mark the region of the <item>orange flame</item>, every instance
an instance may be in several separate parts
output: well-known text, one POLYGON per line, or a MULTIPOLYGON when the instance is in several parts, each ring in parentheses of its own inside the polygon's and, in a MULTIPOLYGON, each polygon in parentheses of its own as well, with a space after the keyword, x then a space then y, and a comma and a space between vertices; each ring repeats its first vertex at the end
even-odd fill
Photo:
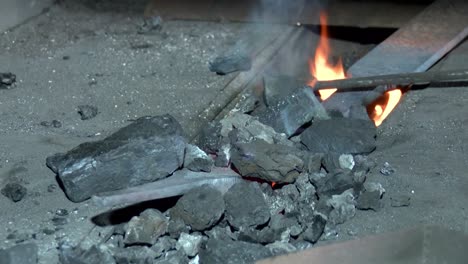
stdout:
MULTIPOLYGON (((315 84, 315 79, 321 81, 326 81, 331 80, 342 79, 346 78, 341 59, 340 59, 336 65, 332 65, 329 61, 330 51, 330 46, 328 41, 327 18, 324 12, 320 13, 321 34, 319 44, 316 50, 314 60, 309 60, 309 65, 311 74, 316 78, 307 85, 312 86, 315 84)), ((323 89, 318 91, 322 100, 325 100, 331 96, 337 89, 332 88, 330 89, 323 89)))
POLYGON ((373 103, 370 108, 369 115, 374 122, 377 127, 381 125, 382 123, 388 116, 398 104, 402 96, 402 92, 400 89, 396 89, 387 92, 380 98, 373 103), (373 110, 372 108, 373 105, 373 110))

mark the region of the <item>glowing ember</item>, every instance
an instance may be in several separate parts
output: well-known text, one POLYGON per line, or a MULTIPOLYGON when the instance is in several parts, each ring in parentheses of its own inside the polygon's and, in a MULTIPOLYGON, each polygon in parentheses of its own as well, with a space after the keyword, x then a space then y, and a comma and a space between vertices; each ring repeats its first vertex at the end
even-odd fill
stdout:
POLYGON ((374 122, 376 126, 380 126, 382 123, 393 110, 396 107, 402 96, 402 92, 400 89, 396 89, 387 92, 370 107, 369 115, 374 122), (373 105, 373 110, 372 108, 373 105))
MULTIPOLYGON (((309 60, 309 65, 311 73, 315 78, 317 80, 322 81, 334 80, 338 79, 342 79, 346 78, 342 63, 340 59, 336 65, 333 65, 329 62, 330 48, 328 40, 327 22, 327 18, 325 14, 321 12, 320 18, 321 30, 321 34, 319 44, 316 51, 314 60, 309 60)), ((325 100, 331 96, 337 89, 323 89, 318 91, 322 100, 325 100)), ((313 86, 315 82, 313 79, 308 85, 313 86)))

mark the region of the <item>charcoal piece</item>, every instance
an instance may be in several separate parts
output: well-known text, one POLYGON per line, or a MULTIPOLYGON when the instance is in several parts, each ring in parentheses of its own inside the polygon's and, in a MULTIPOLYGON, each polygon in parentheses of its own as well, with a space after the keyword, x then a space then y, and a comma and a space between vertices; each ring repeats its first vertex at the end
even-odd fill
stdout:
POLYGON ((310 182, 308 174, 303 173, 297 178, 295 184, 300 193, 299 200, 307 203, 311 203, 316 200, 316 188, 310 182))
POLYGON ((36 264, 38 261, 38 248, 36 244, 30 243, 22 244, 16 245, 6 249, 0 249, 0 263, 5 264, 36 264))
POLYGON ((376 147, 375 139, 376 133, 375 125, 369 120, 354 119, 346 118, 333 118, 326 120, 317 120, 313 122, 313 124, 302 132, 301 137, 302 142, 310 151, 318 153, 336 153, 340 155, 343 154, 366 154, 372 152, 376 147))
POLYGON ((151 250, 155 252, 156 253, 156 257, 161 256, 165 253, 171 250, 175 249, 177 241, 177 240, 167 236, 163 236, 162 238, 161 236, 153 246, 151 246, 151 250))
POLYGON ((270 217, 269 209, 267 205, 258 183, 243 181, 233 185, 226 193, 224 197, 226 208, 225 216, 230 225, 234 227, 237 231, 241 228, 252 228, 267 223, 270 217))
POLYGON ((315 173, 320 172, 321 167, 324 156, 323 154, 319 153, 309 153, 306 157, 306 169, 308 173, 315 173))
POLYGON ((268 248, 271 251, 272 255, 282 255, 290 253, 297 251, 297 248, 293 245, 289 243, 280 241, 276 241, 273 243, 269 244, 264 247, 268 248))
POLYGON ((229 226, 225 227, 221 227, 218 225, 209 230, 210 231, 205 231, 205 233, 209 238, 221 240, 237 240, 237 234, 236 234, 232 232, 230 227, 229 226))
POLYGON ((189 264, 189 260, 187 256, 181 251, 169 251, 162 257, 151 263, 154 264, 189 264))
POLYGON ((203 127, 200 133, 199 140, 199 145, 202 150, 208 153, 213 154, 217 153, 220 150, 221 146, 222 138, 223 138, 221 134, 222 124, 219 122, 212 121, 214 122, 210 122, 205 126, 203 127))
POLYGON ((78 108, 78 113, 81 117, 81 120, 86 120, 94 118, 98 113, 98 110, 96 106, 88 105, 80 105, 76 108, 78 108))
POLYGON ((196 256, 197 255, 204 237, 200 234, 192 234, 182 233, 179 238, 176 245, 176 249, 179 250, 183 250, 183 251, 187 256, 192 257, 196 256))
POLYGON ((191 230, 190 226, 186 225, 184 221, 182 219, 178 218, 175 218, 170 220, 168 226, 167 231, 171 238, 178 238, 182 232, 188 232, 191 230))
POLYGON ((316 215, 315 213, 312 222, 308 224, 306 230, 301 234, 301 238, 306 241, 313 243, 315 243, 319 240, 323 233, 327 222, 326 217, 321 214, 317 213, 316 215))
POLYGON ((220 56, 216 57, 213 61, 209 63, 209 68, 211 72, 214 72, 220 75, 223 75, 239 71, 247 71, 251 69, 252 65, 252 61, 250 57, 246 55, 238 53, 234 53, 226 56, 220 56))
MULTIPOLYGON (((316 97, 311 88, 306 86, 298 90, 294 93, 281 100, 277 101, 276 104, 253 112, 252 115, 257 116, 261 122, 274 128, 276 132, 286 134, 287 137, 294 135, 299 129, 307 123, 313 120, 328 119, 329 117, 326 111, 316 97)), ((323 151, 315 151, 319 153, 323 151)))
POLYGON ((266 75, 263 79, 264 91, 263 96, 264 94, 264 99, 265 103, 269 106, 275 105, 278 101, 286 97, 300 89, 303 88, 306 83, 293 77, 284 75, 276 76, 270 75, 266 75))
POLYGON ((168 221, 164 215, 158 210, 154 209, 147 209, 138 216, 135 216, 131 218, 126 227, 124 244, 128 245, 143 244, 151 245, 155 243, 157 239, 167 231, 168 221))
POLYGON ((295 237, 299 235, 303 230, 302 226, 300 225, 298 221, 295 217, 287 216, 286 216, 282 214, 275 214, 274 216, 273 214, 269 223, 269 228, 277 233, 281 234, 286 231, 289 232, 290 235, 295 237))
POLYGON ((0 89, 10 89, 16 81, 16 75, 12 73, 0 73, 0 89))
POLYGON ((254 243, 258 243, 265 244, 272 243, 276 241, 281 239, 282 232, 286 230, 286 227, 284 230, 274 229, 272 229, 267 227, 260 230, 254 229, 256 228, 244 229, 240 230, 238 237, 238 240, 243 241, 254 243))
POLYGON ((199 172, 201 171, 206 172, 210 172, 212 167, 214 163, 213 159, 209 156, 202 150, 198 147, 190 144, 187 144, 185 156, 184 161, 184 167, 192 171, 199 172))
POLYGON ((18 183, 8 183, 0 190, 1 194, 8 198, 12 201, 14 202, 18 202, 22 200, 25 196, 27 194, 27 190, 25 187, 18 183))
POLYGON ((217 264, 221 263, 228 264, 251 264, 258 260, 270 257, 272 255, 271 251, 267 248, 259 244, 252 243, 241 241, 229 241, 214 239, 209 238, 207 242, 201 249, 199 255, 200 259, 200 263, 207 264, 217 264))
POLYGON ((117 264, 148 264, 153 263, 153 261, 157 256, 156 252, 145 246, 133 246, 131 247, 121 248, 114 253, 114 258, 117 264))
POLYGON ((294 181, 304 169, 304 162, 302 158, 304 153, 293 147, 276 144, 269 144, 262 140, 255 140, 249 143, 237 143, 232 150, 232 154, 231 159, 232 163, 242 176, 246 176, 258 178, 268 181, 280 183, 290 183, 294 181))
POLYGON ((147 117, 141 118, 111 135, 103 140, 84 143, 64 154, 60 153, 46 158, 47 166, 57 174, 69 199, 74 202, 81 202, 98 193, 113 191, 154 181, 170 175, 182 165, 186 142, 180 124, 170 115, 147 117))
POLYGON ((329 196, 336 194, 340 194, 349 189, 353 188, 355 185, 353 175, 350 171, 338 171, 333 173, 329 173, 326 177, 322 178, 319 182, 316 183, 317 187, 317 192, 320 196, 324 195, 329 196))
POLYGON ((391 206, 394 207, 406 207, 410 205, 410 203, 411 197, 407 195, 392 195, 394 196, 390 197, 391 202, 391 206))
POLYGON ((105 263, 112 264, 116 264, 116 263, 109 249, 103 245, 92 245, 89 249, 85 249, 80 246, 76 247, 72 247, 68 245, 62 245, 59 249, 59 260, 61 264, 101 264, 105 263))
POLYGON ((203 186, 195 188, 190 191, 180 198, 174 207, 170 211, 170 215, 171 219, 181 219, 195 231, 202 231, 214 225, 220 219, 224 212, 225 208, 225 203, 221 192, 207 185, 203 185, 203 186))
POLYGON ((368 210, 379 211, 383 206, 383 205, 381 201, 381 195, 379 191, 377 190, 373 190, 375 191, 365 191, 359 195, 359 196, 356 201, 356 208, 362 210, 368 210))
POLYGON ((350 219, 353 218, 356 212, 356 202, 352 190, 348 190, 339 195, 332 195, 332 198, 326 202, 334 209, 329 213, 328 218, 328 222, 332 226, 336 226, 337 224, 341 224, 350 219))

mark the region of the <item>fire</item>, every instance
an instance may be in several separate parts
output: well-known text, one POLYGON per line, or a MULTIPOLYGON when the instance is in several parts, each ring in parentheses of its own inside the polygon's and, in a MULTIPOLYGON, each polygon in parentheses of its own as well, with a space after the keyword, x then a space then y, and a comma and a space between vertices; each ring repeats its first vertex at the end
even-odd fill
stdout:
MULTIPOLYGON (((316 80, 322 81, 334 80, 338 79, 342 79, 346 78, 341 58, 336 65, 331 64, 329 60, 330 52, 330 46, 328 41, 327 18, 325 14, 321 12, 320 19, 321 29, 321 33, 318 47, 317 47, 314 60, 309 60, 309 65, 311 74, 315 77, 316 80)), ((318 91, 322 100, 326 100, 328 98, 337 90, 332 88, 330 89, 323 89, 318 91)), ((308 85, 313 86, 315 82, 313 79, 308 85)))
POLYGON ((402 93, 401 89, 395 89, 385 93, 382 97, 378 99, 373 103, 371 105, 368 110, 368 113, 370 117, 374 122, 377 127, 381 125, 383 121, 384 121, 397 105, 402 97, 402 93))

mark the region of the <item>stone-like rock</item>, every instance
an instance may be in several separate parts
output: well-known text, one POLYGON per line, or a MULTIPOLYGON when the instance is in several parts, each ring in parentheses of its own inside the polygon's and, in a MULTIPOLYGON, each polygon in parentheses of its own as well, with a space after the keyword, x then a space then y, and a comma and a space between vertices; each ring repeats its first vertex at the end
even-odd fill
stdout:
POLYGON ((275 214, 274 216, 273 214, 269 223, 269 228, 274 231, 280 234, 280 235, 286 232, 292 236, 296 237, 297 236, 303 231, 303 229, 296 218, 291 216, 287 216, 280 214, 275 214))
POLYGON ((221 134, 222 124, 219 122, 212 121, 214 122, 209 122, 207 125, 202 128, 199 138, 199 145, 201 149, 208 153, 213 154, 217 153, 220 149, 222 143, 222 139, 223 137, 221 134))
POLYGON ((262 140, 255 140, 249 143, 239 143, 234 146, 231 159, 232 163, 242 176, 246 176, 258 178, 269 181, 280 183, 292 183, 304 169, 303 152, 293 147, 276 144, 269 144, 262 140))
POLYGON ((324 119, 328 119, 329 115, 318 100, 310 87, 306 86, 301 88, 284 98, 275 102, 275 104, 264 108, 259 108, 259 110, 252 113, 252 115, 257 116, 261 122, 274 128, 276 132, 285 134, 289 137, 294 135, 299 129, 307 123, 313 120, 324 119))
POLYGON ((304 87, 306 84, 305 82, 293 77, 284 75, 275 76, 271 75, 267 75, 263 77, 264 91, 264 100, 267 105, 271 106, 276 104, 278 100, 285 98, 291 94, 304 87))
POLYGON ((187 144, 185 156, 184 161, 184 167, 192 171, 199 172, 201 171, 206 172, 210 172, 212 167, 214 163, 213 159, 209 156, 202 150, 198 147, 190 144, 187 144))
POLYGON ((323 233, 326 225, 327 221, 326 217, 319 213, 315 214, 314 213, 313 222, 309 223, 305 231, 301 234, 301 238, 306 241, 313 243, 315 243, 319 240, 323 233))
POLYGON ((168 221, 164 215, 159 211, 155 209, 147 209, 139 215, 131 218, 126 227, 125 236, 125 244, 129 245, 140 244, 144 244, 151 245, 155 243, 157 239, 167 231, 168 221))
POLYGON ((282 230, 276 229, 272 229, 268 227, 267 227, 260 230, 258 230, 254 228, 244 229, 240 230, 238 237, 238 240, 243 241, 254 243, 266 244, 275 242, 276 241, 281 239, 282 232, 287 229, 282 230))
POLYGON ((316 189, 312 183, 310 182, 308 174, 303 173, 296 179, 295 184, 295 185, 299 191, 300 194, 299 199, 308 203, 310 203, 315 200, 316 200, 316 189))
POLYGON ((114 254, 114 258, 117 264, 152 264, 154 260, 157 256, 156 252, 145 246, 134 246, 118 249, 114 254))
POLYGON ((310 151, 318 153, 337 153, 338 155, 345 154, 366 154, 372 152, 376 147, 375 139, 376 133, 375 125, 369 120, 354 119, 346 118, 333 118, 326 120, 317 120, 313 122, 313 124, 302 132, 301 137, 302 142, 310 151))
POLYGON ((202 231, 214 225, 220 219, 224 212, 225 208, 225 203, 221 192, 209 186, 204 185, 200 187, 193 189, 180 198, 174 207, 170 211, 170 216, 172 220, 177 218, 181 219, 195 231, 202 231))
POLYGON ((104 264, 102 263, 116 264, 116 263, 109 248, 104 245, 92 245, 89 249, 85 249, 79 246, 77 247, 72 247, 68 245, 62 245, 59 250, 59 260, 61 264, 104 264))
POLYGON ((380 210, 383 206, 383 204, 381 201, 381 192, 378 190, 374 190, 370 191, 368 190, 364 190, 359 196, 356 201, 356 205, 357 209, 364 210, 372 210, 376 211, 380 210))
POLYGON ((1 194, 8 198, 12 201, 14 202, 18 202, 22 200, 25 196, 27 194, 27 190, 25 187, 18 183, 8 183, 0 190, 1 194))
POLYGON ((46 159, 47 166, 55 172, 62 183, 69 199, 74 202, 81 202, 98 193, 112 191, 153 181, 166 177, 182 166, 186 142, 180 124, 170 115, 141 118, 104 139, 99 141, 84 143, 64 154, 56 154, 46 159))
POLYGON ((324 155, 320 153, 308 153, 308 154, 306 157, 306 168, 308 173, 316 173, 320 172, 322 162, 324 155))
POLYGON ((188 232, 192 229, 180 218, 174 218, 169 221, 169 223, 167 231, 169 233, 170 237, 177 239, 180 235, 180 234, 184 232, 188 232))
POLYGON ((328 214, 328 222, 331 226, 335 226, 341 224, 350 219, 353 218, 356 212, 356 202, 352 190, 348 190, 339 195, 332 195, 332 198, 326 202, 334 209, 328 214))
POLYGON ((228 226, 224 227, 220 227, 219 225, 215 226, 211 229, 211 230, 203 232, 210 238, 220 240, 237 240, 237 235, 239 234, 232 232, 230 227, 228 226))
POLYGON ((76 108, 78 108, 78 113, 80 114, 81 118, 81 120, 86 120, 94 118, 98 113, 98 109, 96 106, 88 105, 80 105, 76 108))
POLYGON ((285 242, 279 241, 275 241, 274 243, 268 244, 265 247, 269 249, 274 256, 278 255, 282 255, 294 252, 298 250, 293 244, 285 242))
POLYGON ((36 244, 30 243, 22 244, 16 245, 6 249, 0 249, 0 264, 36 264, 38 261, 38 248, 36 244))
POLYGON ((207 264, 217 264, 221 263, 226 264, 251 264, 258 260, 270 257, 272 255, 271 251, 267 248, 259 244, 245 242, 243 241, 234 241, 213 239, 209 238, 207 242, 201 249, 199 254, 200 258, 200 263, 207 264))
POLYGON ((353 155, 347 154, 343 154, 339 156, 339 165, 341 169, 344 169, 351 170, 354 168, 355 164, 354 158, 353 155))
POLYGON ((164 237, 160 237, 157 241, 150 249, 156 253, 156 257, 162 256, 165 253, 176 248, 176 246, 177 240, 174 239, 168 236, 162 236, 164 237))
POLYGON ((250 182, 244 181, 235 184, 230 188, 224 196, 224 198, 226 205, 226 209, 225 216, 231 226, 238 230, 241 228, 252 228, 267 223, 270 217, 270 213, 264 197, 257 182, 250 182))
POLYGON ((410 203, 411 197, 408 195, 392 195, 394 196, 390 197, 391 202, 391 206, 394 207, 405 207, 410 205, 410 203))
POLYGON ((170 251, 166 253, 162 256, 162 257, 156 260, 154 260, 153 264, 189 264, 189 260, 187 256, 181 251, 170 251))
POLYGON ((192 257, 196 256, 198 254, 201 244, 203 240, 203 236, 200 234, 192 234, 182 233, 179 238, 176 245, 176 249, 179 250, 183 250, 187 256, 192 257))
POLYGON ((252 62, 250 57, 244 54, 237 52, 234 53, 229 55, 216 57, 212 62, 210 62, 209 68, 211 72, 215 72, 220 75, 223 75, 238 71, 249 71, 252 65, 252 62))

